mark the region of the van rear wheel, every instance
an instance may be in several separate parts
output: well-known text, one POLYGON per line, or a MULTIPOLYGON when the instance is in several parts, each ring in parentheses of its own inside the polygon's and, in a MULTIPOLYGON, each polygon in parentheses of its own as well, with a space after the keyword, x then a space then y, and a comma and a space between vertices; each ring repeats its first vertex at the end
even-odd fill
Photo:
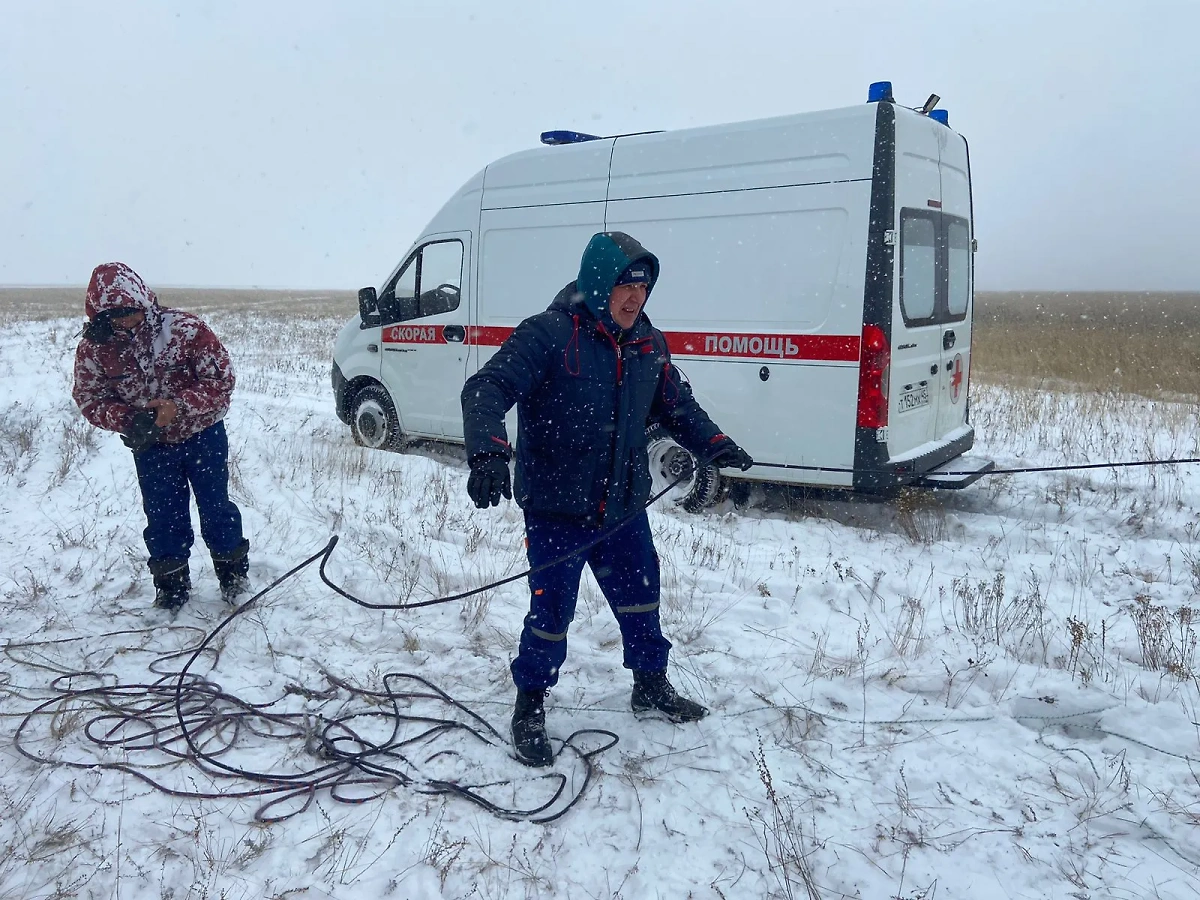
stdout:
POLYGON ((381 385, 371 384, 359 391, 354 400, 351 428, 355 442, 361 446, 376 449, 394 450, 400 447, 402 440, 398 419, 394 406, 386 390, 381 385))
POLYGON ((661 426, 655 424, 647 430, 648 442, 647 450, 652 483, 651 494, 657 494, 679 479, 679 484, 664 497, 681 506, 689 512, 699 512, 719 500, 722 483, 722 476, 714 465, 697 466, 695 457, 672 438, 667 430, 661 426))

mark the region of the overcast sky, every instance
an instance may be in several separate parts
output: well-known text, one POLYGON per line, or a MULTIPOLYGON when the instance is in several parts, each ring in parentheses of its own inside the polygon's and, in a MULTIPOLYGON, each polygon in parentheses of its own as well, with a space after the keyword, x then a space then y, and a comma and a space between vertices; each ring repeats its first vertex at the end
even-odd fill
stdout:
POLYGON ((564 127, 603 134, 715 124, 861 103, 871 80, 892 80, 900 103, 918 105, 933 91, 971 145, 978 236, 977 283, 981 289, 1200 289, 1195 213, 1200 207, 1200 53, 1200 0, 874 2, 575 0, 372 0, 263 2, 0 0, 0 284, 78 284, 98 262, 120 258, 155 284, 353 288, 380 281, 452 191, 492 159, 537 145, 540 131, 564 127))

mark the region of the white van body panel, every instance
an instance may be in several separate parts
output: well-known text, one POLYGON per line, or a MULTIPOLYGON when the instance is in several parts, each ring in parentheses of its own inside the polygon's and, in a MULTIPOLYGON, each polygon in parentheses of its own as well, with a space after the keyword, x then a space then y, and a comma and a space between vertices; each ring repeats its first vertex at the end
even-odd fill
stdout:
MULTIPOLYGON (((333 357, 343 377, 350 383, 378 382, 380 378, 381 362, 380 342, 381 326, 363 328, 359 317, 355 317, 344 324, 335 339, 333 357)), ((397 410, 398 417, 402 415, 400 410, 397 410)), ((406 426, 401 422, 402 430, 406 426)))
MULTIPOLYGON (((471 373, 490 360, 502 342, 521 321, 547 307, 562 288, 576 278, 581 250, 595 233, 604 230, 605 202, 586 201, 551 205, 483 209, 480 218, 479 289, 474 321, 478 339, 472 348, 471 373)), ((515 406, 507 418, 507 434, 517 435, 515 406)))
POLYGON ((480 221, 481 249, 479 264, 481 281, 480 304, 476 321, 478 325, 514 327, 527 317, 546 308, 563 286, 576 279, 581 251, 593 234, 604 229, 605 203, 579 203, 548 206, 483 210, 480 221))
POLYGON ((428 241, 432 235, 460 232, 474 232, 478 226, 479 213, 484 187, 485 170, 476 174, 462 186, 438 212, 423 231, 422 236, 402 259, 401 264, 391 271, 393 277, 417 246, 428 241))
POLYGON ((876 108, 865 106, 741 123, 619 138, 613 151, 609 201, 678 194, 748 190, 871 178, 876 108))
POLYGON ((492 209, 586 202, 606 202, 608 186, 609 167, 613 138, 544 149, 525 151, 507 157, 487 167, 484 190, 483 209, 492 209))
MULTIPOLYGON (((757 460, 792 465, 819 465, 850 468, 853 464, 858 372, 857 359, 822 359, 818 348, 810 350, 801 339, 839 337, 856 346, 861 326, 870 184, 869 180, 763 190, 722 192, 609 202, 608 228, 634 234, 664 260, 696 258, 693 263, 670 270, 665 266, 645 311, 667 337, 674 362, 688 378, 703 408, 757 460), (746 347, 739 353, 738 339, 746 338, 746 347), (789 343, 799 350, 788 354, 789 343)), ((814 484, 849 485, 850 473, 807 472, 804 480, 814 484)), ((789 471, 776 469, 775 480, 786 480, 789 471)))
MULTIPOLYGON (((515 153, 488 166, 449 200, 379 291, 382 296, 411 259, 432 242, 454 239, 464 243, 461 304, 454 310, 372 330, 351 322, 339 336, 334 357, 348 381, 369 375, 373 361, 408 434, 462 441, 459 396, 464 379, 483 365, 522 320, 546 308, 560 289, 575 278, 581 252, 596 231, 627 231, 659 257, 663 269, 646 309, 708 414, 759 462, 776 465, 727 476, 838 487, 859 487, 858 473, 817 471, 814 467, 852 469, 872 459, 909 465, 908 477, 932 454, 939 465, 971 444, 965 401, 970 338, 970 310, 963 321, 933 322, 908 315, 902 299, 945 302, 946 288, 921 282, 936 259, 940 274, 947 258, 943 212, 970 222, 970 184, 965 141, 946 126, 900 106, 886 112, 873 102, 859 107, 679 131, 597 139, 515 153), (867 428, 858 423, 862 329, 882 311, 891 354, 887 428, 867 428), (381 336, 387 350, 382 366, 361 348, 381 336), (934 223, 928 248, 918 240, 922 222, 934 223), (880 129, 894 121, 894 150, 880 129), (914 214, 919 223, 904 243, 905 224, 914 214)), ((964 267, 958 292, 970 305, 970 252, 956 258, 964 267)))

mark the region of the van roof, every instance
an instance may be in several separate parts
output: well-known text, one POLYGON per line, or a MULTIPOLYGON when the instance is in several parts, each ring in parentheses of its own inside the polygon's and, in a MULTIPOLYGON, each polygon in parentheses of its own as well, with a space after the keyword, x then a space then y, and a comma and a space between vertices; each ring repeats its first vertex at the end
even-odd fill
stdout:
POLYGON ((878 104, 870 103, 843 108, 667 131, 603 137, 576 135, 585 138, 518 152, 493 162, 486 168, 483 207, 489 208, 597 201, 686 192, 700 186, 713 191, 871 178, 878 104))

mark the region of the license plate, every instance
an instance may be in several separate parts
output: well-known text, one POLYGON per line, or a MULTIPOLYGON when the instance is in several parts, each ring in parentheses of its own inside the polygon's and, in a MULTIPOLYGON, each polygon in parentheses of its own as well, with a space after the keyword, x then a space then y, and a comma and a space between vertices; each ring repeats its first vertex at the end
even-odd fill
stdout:
POLYGON ((929 405, 930 401, 930 392, 928 384, 904 391, 899 395, 897 405, 897 413, 903 413, 929 405))

